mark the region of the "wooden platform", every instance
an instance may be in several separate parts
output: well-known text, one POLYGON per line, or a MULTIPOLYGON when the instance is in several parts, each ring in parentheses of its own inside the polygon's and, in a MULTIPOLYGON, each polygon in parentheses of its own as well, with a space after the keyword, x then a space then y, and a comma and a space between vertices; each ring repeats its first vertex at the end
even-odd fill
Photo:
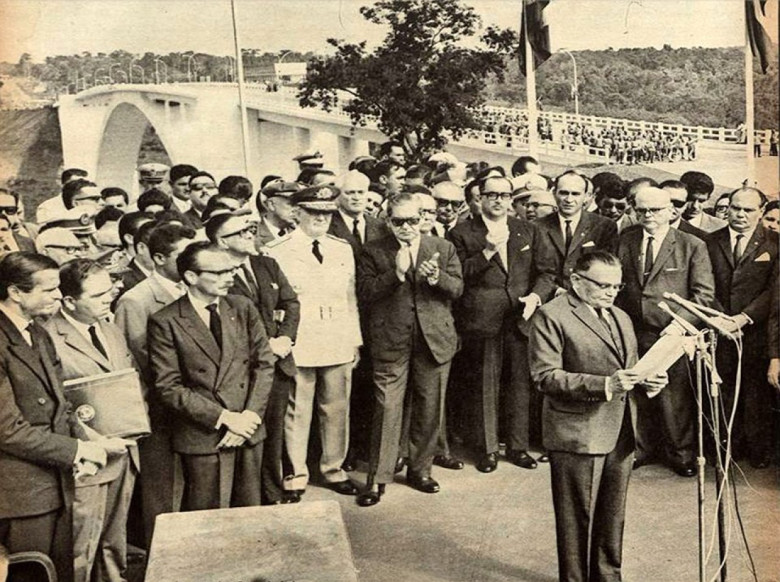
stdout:
POLYGON ((314 501, 288 505, 203 511, 159 515, 156 522, 145 582, 357 582, 357 574, 340 507, 337 501, 314 501))

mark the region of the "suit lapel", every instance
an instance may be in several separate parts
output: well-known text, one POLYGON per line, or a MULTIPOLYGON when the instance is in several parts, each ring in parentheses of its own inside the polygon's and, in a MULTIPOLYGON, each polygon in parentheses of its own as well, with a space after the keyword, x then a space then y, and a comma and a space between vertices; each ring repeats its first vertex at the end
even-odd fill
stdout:
MULTIPOLYGON (((613 353, 618 360, 622 363, 622 359, 620 353, 611 336, 603 323, 597 317, 591 308, 583 301, 578 299, 571 304, 576 306, 573 313, 605 343, 613 353)), ((623 334, 623 329, 621 329, 621 334, 623 334)))
MULTIPOLYGON (((104 356, 69 322, 60 313, 56 316, 55 324, 57 331, 63 337, 66 344, 73 349, 83 354, 92 360, 106 372, 111 371, 111 366, 109 360, 104 356)), ((109 346, 105 345, 104 349, 109 350, 109 346)))
MULTIPOLYGON (((0 328, 7 335, 9 342, 9 349, 19 361, 23 363, 48 387, 50 386, 49 378, 41 358, 28 344, 14 324, 0 311, 0 328)), ((38 337, 32 338, 37 341, 38 337)), ((34 324, 33 329, 37 328, 34 324)))
POLYGON ((630 263, 634 268, 636 278, 640 285, 643 285, 644 271, 644 265, 641 264, 641 249, 643 228, 639 228, 628 233, 627 232, 626 237, 630 237, 627 241, 627 246, 629 254, 630 263))
POLYGON ((207 326, 196 312, 188 297, 186 295, 179 300, 179 315, 177 319, 182 328, 195 342, 201 349, 215 364, 219 364, 220 349, 207 326))
POLYGON ((586 237, 591 230, 593 225, 590 214, 584 210, 581 213, 579 222, 576 229, 572 234, 572 239, 568 254, 572 254, 578 247, 582 245, 586 237))
POLYGON ((750 239, 747 243, 743 252, 735 268, 737 268, 742 265, 753 259, 764 241, 765 236, 763 229, 759 223, 750 239))
POLYGON ((232 307, 223 297, 219 302, 219 308, 222 331, 222 346, 217 377, 215 383, 215 389, 220 385, 227 371, 234 356, 235 348, 235 342, 238 337, 246 337, 240 334, 236 311, 232 307))
POLYGON ((731 248, 729 230, 727 229, 723 229, 715 234, 717 244, 724 256, 726 260, 733 270, 735 266, 733 258, 733 252, 731 248))
POLYGON ((560 228, 559 218, 558 214, 551 214, 547 224, 547 234, 562 257, 566 257, 565 244, 560 228))
POLYGON ((507 244, 507 256, 508 260, 507 271, 512 271, 512 263, 521 257, 521 251, 526 245, 530 245, 530 238, 525 227, 524 223, 517 221, 508 221, 510 235, 507 244))
POLYGON ((645 283, 646 285, 655 278, 662 269, 666 262, 672 254, 676 245, 676 231, 670 228, 659 250, 658 255, 654 260, 652 269, 645 283))

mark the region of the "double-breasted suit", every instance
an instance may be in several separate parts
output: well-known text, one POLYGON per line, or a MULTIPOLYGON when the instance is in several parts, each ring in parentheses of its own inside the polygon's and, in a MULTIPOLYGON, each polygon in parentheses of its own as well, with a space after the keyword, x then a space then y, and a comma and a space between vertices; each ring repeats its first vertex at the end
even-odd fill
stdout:
MULTIPOLYGON (((88 582, 92 579, 121 582, 126 574, 127 565, 126 546, 126 526, 135 477, 140 468, 137 447, 132 447, 129 452, 109 459, 108 465, 93 476, 77 480, 73 509, 74 519, 74 557, 76 581, 88 582)), ((113 323, 103 322, 96 324, 100 330, 106 355, 101 354, 97 349, 60 311, 48 321, 45 326, 51 337, 62 366, 63 379, 70 380, 133 368, 135 364, 121 331, 113 323)))
POLYGON ((149 352, 153 381, 152 387, 163 406, 174 413, 170 419, 173 449, 183 457, 185 478, 185 509, 199 509, 260 504, 260 470, 265 429, 262 424, 245 444, 235 449, 216 449, 224 434, 224 429, 218 429, 217 424, 223 411, 239 412, 250 409, 263 419, 272 384, 274 360, 260 316, 248 298, 228 295, 218 301, 223 342, 221 349, 207 326, 196 312, 189 296, 185 295, 149 318, 149 352))
POLYGON ((637 344, 630 318, 622 310, 613 307, 609 310, 619 331, 620 338, 614 338, 594 310, 571 291, 542 307, 533 317, 529 345, 530 374, 536 386, 544 395, 543 416, 543 436, 545 448, 550 451, 551 475, 558 545, 559 579, 567 581, 619 580, 622 560, 622 537, 625 519, 625 503, 633 457, 636 410, 633 395, 640 387, 627 394, 613 394, 608 398, 606 389, 607 379, 618 370, 631 368, 637 362, 637 344))
POLYGON ((539 244, 536 258, 540 276, 533 289, 540 295, 543 302, 553 297, 559 288, 570 289, 569 278, 579 257, 586 252, 596 250, 606 250, 614 253, 617 246, 618 236, 616 222, 591 212, 582 211, 576 228, 572 234, 572 241, 567 252, 560 221, 563 217, 556 213, 551 214, 535 222, 539 232, 539 244))
POLYGON ((450 363, 457 348, 457 335, 452 314, 452 304, 463 292, 462 272, 455 248, 449 241, 433 236, 420 236, 418 254, 402 282, 396 274, 396 258, 400 245, 393 234, 364 245, 359 265, 358 280, 358 293, 361 303, 368 311, 369 346, 373 362, 376 404, 372 429, 369 476, 375 483, 392 483, 401 432, 404 400, 407 388, 413 390, 411 419, 409 473, 417 477, 429 477, 436 445, 440 420, 441 394, 447 383, 450 363), (434 286, 415 274, 416 266, 433 258, 437 252, 440 277, 434 286))
MULTIPOLYGON (((252 300, 259 312, 269 338, 287 336, 295 343, 300 315, 300 305, 296 294, 276 261, 269 257, 260 255, 248 257, 249 280, 245 281, 241 276, 236 276, 235 281, 230 293, 244 296, 252 300)), ((274 503, 282 500, 282 465, 284 446, 284 420, 291 389, 293 385, 297 369, 292 353, 276 361, 273 386, 270 394, 264 422, 267 434, 264 449, 262 473, 262 494, 264 503, 274 503)))
POLYGON ((32 550, 44 552, 54 558, 60 579, 71 580, 73 576, 71 512, 74 486, 72 468, 77 456, 78 441, 70 435, 77 434, 77 426, 62 391, 60 365, 52 341, 44 329, 35 324, 29 329, 34 348, 28 344, 18 329, 4 313, 0 312, 0 492, 0 542, 12 552, 32 550))
POLYGON ((506 219, 509 236, 506 245, 507 265, 496 252, 488 261, 484 253, 488 231, 484 218, 477 216, 471 220, 460 223, 448 234, 455 247, 463 269, 464 291, 455 308, 455 319, 457 328, 462 337, 463 346, 458 359, 463 358, 464 364, 461 376, 465 375, 472 409, 476 414, 475 432, 479 451, 485 454, 498 452, 498 425, 500 408, 508 411, 507 447, 511 450, 526 451, 529 447, 530 380, 527 359, 527 338, 520 328, 525 326, 521 316, 523 307, 518 300, 532 292, 538 276, 535 254, 538 247, 538 230, 532 222, 511 217, 506 219), (503 390, 504 406, 500 406, 499 399, 502 371, 508 365, 509 379, 503 390))
MULTIPOLYGON (((753 322, 743 328, 742 387, 734 433, 734 445, 738 454, 748 454, 754 463, 764 462, 772 456, 772 390, 766 379, 768 334, 766 333, 772 297, 772 286, 778 281, 778 235, 758 224, 747 242, 739 260, 735 265, 730 229, 726 227, 711 234, 706 242, 713 269, 715 284, 715 308, 729 315, 745 314, 753 322)), ((718 363, 725 382, 723 396, 728 416, 734 404, 735 371, 739 362, 735 344, 724 337, 718 343, 718 363)))
MULTIPOLYGON (((620 236, 618 253, 623 269, 624 286, 615 303, 631 316, 637 335, 640 354, 646 352, 658 339, 662 331, 672 322, 672 318, 657 305, 663 300, 685 320, 697 325, 699 319, 680 306, 665 299, 663 293, 668 292, 709 307, 714 298, 714 284, 711 265, 705 243, 695 236, 670 228, 664 238, 648 276, 644 278, 643 245, 643 229, 641 225, 635 225, 626 229, 620 236)), ((656 452, 665 453, 666 459, 675 467, 690 465, 695 458, 694 399, 685 358, 681 359, 669 369, 669 384, 657 397, 650 400, 642 393, 638 394, 639 420, 637 435, 638 458, 649 460, 656 452)))

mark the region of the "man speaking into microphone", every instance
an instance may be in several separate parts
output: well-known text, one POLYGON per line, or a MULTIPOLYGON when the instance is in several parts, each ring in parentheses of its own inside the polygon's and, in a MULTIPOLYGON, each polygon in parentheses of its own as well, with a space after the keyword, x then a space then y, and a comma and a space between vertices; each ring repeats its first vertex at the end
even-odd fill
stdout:
MULTIPOLYGON (((612 305, 622 285, 622 271, 620 261, 608 251, 594 251, 579 258, 570 277, 571 289, 543 306, 533 319, 529 345, 529 361, 532 381, 544 395, 543 416, 543 445, 549 451, 558 552, 559 580, 563 582, 599 582, 621 579, 622 551, 626 498, 633 459, 636 412, 634 393, 640 377, 632 368, 637 361, 637 342, 629 315, 612 305)), ((667 382, 666 373, 661 373, 641 382, 642 390, 652 394, 661 390, 667 382)))

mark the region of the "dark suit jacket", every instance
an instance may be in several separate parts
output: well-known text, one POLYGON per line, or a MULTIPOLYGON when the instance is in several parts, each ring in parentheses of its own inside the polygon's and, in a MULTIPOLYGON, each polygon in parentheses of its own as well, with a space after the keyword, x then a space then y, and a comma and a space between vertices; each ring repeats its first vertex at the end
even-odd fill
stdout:
POLYGON ((678 231, 693 235, 702 240, 706 240, 708 233, 692 225, 688 222, 681 219, 678 225, 678 231))
POLYGON ((62 392, 59 365, 51 339, 41 327, 34 326, 32 333, 37 351, 30 347, 12 322, 0 311, 0 493, 0 519, 37 515, 58 509, 72 495, 73 481, 71 470, 77 451, 77 440, 70 436, 77 427, 62 392))
MULTIPOLYGON (((328 232, 328 233, 349 243, 352 248, 355 255, 356 264, 359 259, 361 251, 361 245, 352 234, 352 226, 346 224, 342 216, 339 212, 334 212, 328 232)), ((364 216, 365 224, 365 231, 363 244, 379 239, 391 234, 386 225, 382 220, 369 216, 364 216)))
POLYGON ((191 207, 182 215, 184 219, 186 226, 195 230, 199 230, 204 226, 199 212, 191 207))
POLYGON ((637 362, 637 342, 630 319, 626 313, 616 307, 611 310, 621 336, 623 347, 623 358, 606 328, 587 304, 570 291, 541 307, 532 320, 529 344, 529 360, 532 379, 540 391, 545 395, 543 409, 543 439, 546 450, 583 454, 607 454, 615 448, 621 428, 627 400, 631 408, 632 421, 637 417, 632 395, 614 395, 608 402, 605 389, 605 379, 618 370, 632 367, 637 362))
POLYGON ((122 281, 123 285, 122 290, 122 295, 148 277, 138 266, 134 257, 128 264, 128 270, 122 277, 122 281))
POLYGON ((617 227, 615 222, 599 215, 583 211, 576 229, 573 233, 572 242, 568 253, 565 252, 565 242, 560 226, 558 214, 554 213, 535 222, 539 230, 539 242, 537 256, 537 264, 540 275, 534 290, 544 302, 553 297, 558 288, 570 289, 569 278, 579 257, 585 252, 599 249, 614 252, 617 246, 617 227))
POLYGON ((13 236, 20 252, 36 252, 34 240, 28 236, 22 235, 15 232, 14 231, 13 236))
POLYGON ((483 253, 488 231, 482 216, 477 216, 457 225, 449 234, 450 241, 454 244, 463 269, 464 291, 456 306, 456 324, 460 332, 475 337, 490 337, 499 334, 508 318, 516 319, 519 304, 518 299, 531 291, 537 277, 535 255, 537 240, 537 229, 532 222, 511 217, 507 219, 509 234, 507 245, 508 266, 503 264, 497 252, 488 262, 483 253))
POLYGON ((625 287, 618 296, 616 303, 630 315, 637 331, 646 330, 657 332, 670 324, 673 318, 658 307, 659 301, 666 301, 670 308, 691 323, 699 325, 698 318, 683 308, 663 297, 664 292, 675 293, 681 297, 709 307, 714 299, 714 284, 712 268, 705 243, 694 236, 670 228, 653 263, 653 268, 646 283, 642 282, 644 266, 641 262, 643 231, 642 225, 634 225, 623 231, 620 237, 618 253, 623 269, 623 280, 625 287))
MULTIPOLYGON (((264 324, 266 333, 269 338, 287 336, 294 342, 297 335, 297 330, 300 319, 300 304, 295 293, 277 262, 273 258, 261 255, 250 257, 250 267, 259 288, 259 294, 253 293, 238 275, 229 293, 245 296, 250 299, 258 310, 264 324), (275 314, 283 311, 283 318, 280 322, 275 314)), ((296 368, 292 353, 277 362, 280 368, 288 377, 294 377, 296 373, 296 368)))
POLYGON ((395 274, 395 257, 400 246, 396 238, 391 235, 364 245, 358 268, 357 285, 359 300, 368 310, 371 355, 374 361, 391 362, 408 351, 411 342, 415 319, 435 361, 442 364, 452 359, 457 347, 457 338, 450 304, 461 296, 463 289, 461 268, 454 246, 449 241, 436 237, 422 236, 416 264, 418 265, 432 257, 434 253, 439 253, 440 279, 435 287, 410 272, 402 283, 395 274))
MULTIPOLYGON (((223 345, 221 351, 205 323, 200 319, 187 295, 149 317, 148 347, 153 379, 153 389, 164 406, 176 413, 171 422, 174 451, 184 454, 214 454, 224 431, 215 428, 223 409, 238 412, 248 409, 263 417, 272 383, 275 358, 270 350, 262 321, 251 301, 243 297, 231 295, 219 300, 222 329, 223 345)), ((266 435, 263 423, 253 436, 249 444, 255 444, 266 435)))
POLYGON ((767 332, 767 357, 773 359, 780 358, 780 278, 776 274, 774 278, 770 283, 770 288, 772 291, 768 320, 766 328, 767 332))
POLYGON ((766 340, 765 327, 768 320, 772 293, 772 282, 777 281, 778 263, 778 234, 766 229, 759 224, 745 247, 744 252, 737 266, 733 262, 733 255, 728 227, 709 234, 707 245, 714 273, 716 301, 714 307, 730 315, 744 313, 752 319, 754 324, 743 328, 747 339, 749 335, 763 355, 766 340))

